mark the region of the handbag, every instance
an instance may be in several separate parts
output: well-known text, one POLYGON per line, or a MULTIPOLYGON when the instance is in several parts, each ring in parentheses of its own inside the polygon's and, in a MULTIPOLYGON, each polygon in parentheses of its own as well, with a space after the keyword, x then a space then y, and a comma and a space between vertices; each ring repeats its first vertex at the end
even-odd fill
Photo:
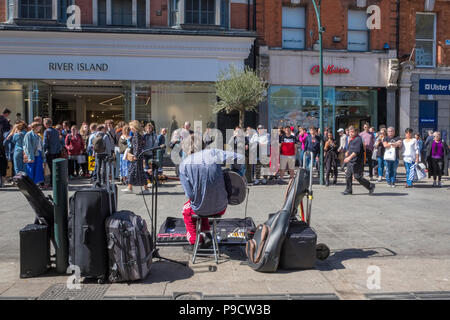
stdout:
POLYGON ((128 161, 132 162, 137 161, 134 158, 134 156, 130 151, 128 147, 126 151, 125 150, 124 158, 128 161))
POLYGON ((386 147, 384 155, 384 160, 391 161, 395 161, 396 159, 396 148, 393 147, 388 149, 386 147))
POLYGON ((377 157, 378 149, 374 149, 372 155, 372 160, 377 160, 377 157))

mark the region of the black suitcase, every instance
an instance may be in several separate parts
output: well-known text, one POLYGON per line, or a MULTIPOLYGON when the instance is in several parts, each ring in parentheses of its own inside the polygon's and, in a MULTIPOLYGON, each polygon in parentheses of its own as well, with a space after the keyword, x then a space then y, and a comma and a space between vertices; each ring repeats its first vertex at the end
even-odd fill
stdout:
MULTIPOLYGON (((105 281, 108 277, 108 255, 107 240, 105 228, 105 220, 117 210, 117 199, 115 190, 117 186, 111 183, 108 177, 105 186, 97 184, 92 188, 77 191, 70 199, 69 207, 70 206, 68 223, 69 249, 69 264, 79 268, 82 277, 89 278, 96 278, 101 282, 105 281)), ((108 161, 106 166, 108 174, 113 170, 111 165, 108 161)))
POLYGON ((20 173, 12 178, 16 182, 19 189, 28 201, 35 213, 37 218, 41 224, 45 224, 53 228, 54 220, 54 206, 53 202, 50 197, 46 197, 40 189, 25 173, 20 173))
POLYGON ((317 235, 312 228, 309 227, 305 222, 296 220, 291 220, 289 226, 282 248, 280 260, 280 268, 285 269, 311 269, 315 267, 316 257, 316 251, 317 235))
POLYGON ((106 189, 93 188, 84 190, 77 191, 70 199, 70 209, 68 221, 69 251, 69 264, 80 268, 81 277, 92 278, 97 278, 101 281, 106 279, 108 275, 108 253, 106 239, 106 234, 104 226, 106 218, 111 215, 110 208, 110 196, 106 189))
POLYGON ((40 275, 46 273, 50 265, 50 235, 48 225, 29 224, 20 231, 20 278, 26 278, 35 277, 40 275))

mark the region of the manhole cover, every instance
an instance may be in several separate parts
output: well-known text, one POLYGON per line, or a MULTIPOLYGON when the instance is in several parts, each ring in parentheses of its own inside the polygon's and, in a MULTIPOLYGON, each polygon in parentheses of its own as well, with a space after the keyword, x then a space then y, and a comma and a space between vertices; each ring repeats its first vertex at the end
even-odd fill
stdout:
POLYGON ((202 293, 198 292, 184 292, 180 293, 178 292, 174 292, 173 295, 173 299, 176 300, 202 300, 203 298, 203 297, 202 293))
POLYGON ((41 295, 37 300, 97 300, 102 299, 109 287, 109 285, 89 284, 81 284, 80 289, 69 289, 66 284, 57 284, 50 287, 43 293, 41 295))

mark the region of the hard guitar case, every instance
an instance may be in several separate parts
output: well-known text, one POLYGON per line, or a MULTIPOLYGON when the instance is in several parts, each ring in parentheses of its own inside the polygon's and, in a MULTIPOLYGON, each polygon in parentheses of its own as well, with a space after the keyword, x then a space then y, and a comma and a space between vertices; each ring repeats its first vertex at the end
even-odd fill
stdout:
POLYGON ((283 206, 281 210, 274 214, 263 224, 257 226, 254 236, 246 244, 246 253, 249 266, 256 271, 265 272, 276 272, 280 261, 281 250, 288 231, 292 215, 295 215, 298 207, 301 201, 308 193, 309 179, 309 171, 303 168, 298 168, 295 178, 290 181, 283 206))

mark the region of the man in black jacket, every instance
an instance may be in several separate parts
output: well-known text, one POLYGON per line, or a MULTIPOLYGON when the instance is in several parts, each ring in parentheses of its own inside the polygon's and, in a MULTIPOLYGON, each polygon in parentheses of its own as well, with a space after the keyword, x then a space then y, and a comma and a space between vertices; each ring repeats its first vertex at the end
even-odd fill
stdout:
POLYGON ((5 133, 11 130, 11 126, 8 118, 11 112, 9 109, 5 108, 0 116, 0 187, 3 187, 3 177, 6 176, 7 166, 8 165, 7 160, 6 153, 4 149, 3 142, 5 133))
POLYGON ((357 133, 354 127, 350 125, 349 129, 350 139, 344 161, 347 165, 346 178, 346 188, 343 194, 346 195, 352 194, 352 176, 362 185, 369 190, 369 194, 372 195, 375 189, 375 185, 371 183, 363 177, 364 155, 364 147, 362 139, 357 133))

